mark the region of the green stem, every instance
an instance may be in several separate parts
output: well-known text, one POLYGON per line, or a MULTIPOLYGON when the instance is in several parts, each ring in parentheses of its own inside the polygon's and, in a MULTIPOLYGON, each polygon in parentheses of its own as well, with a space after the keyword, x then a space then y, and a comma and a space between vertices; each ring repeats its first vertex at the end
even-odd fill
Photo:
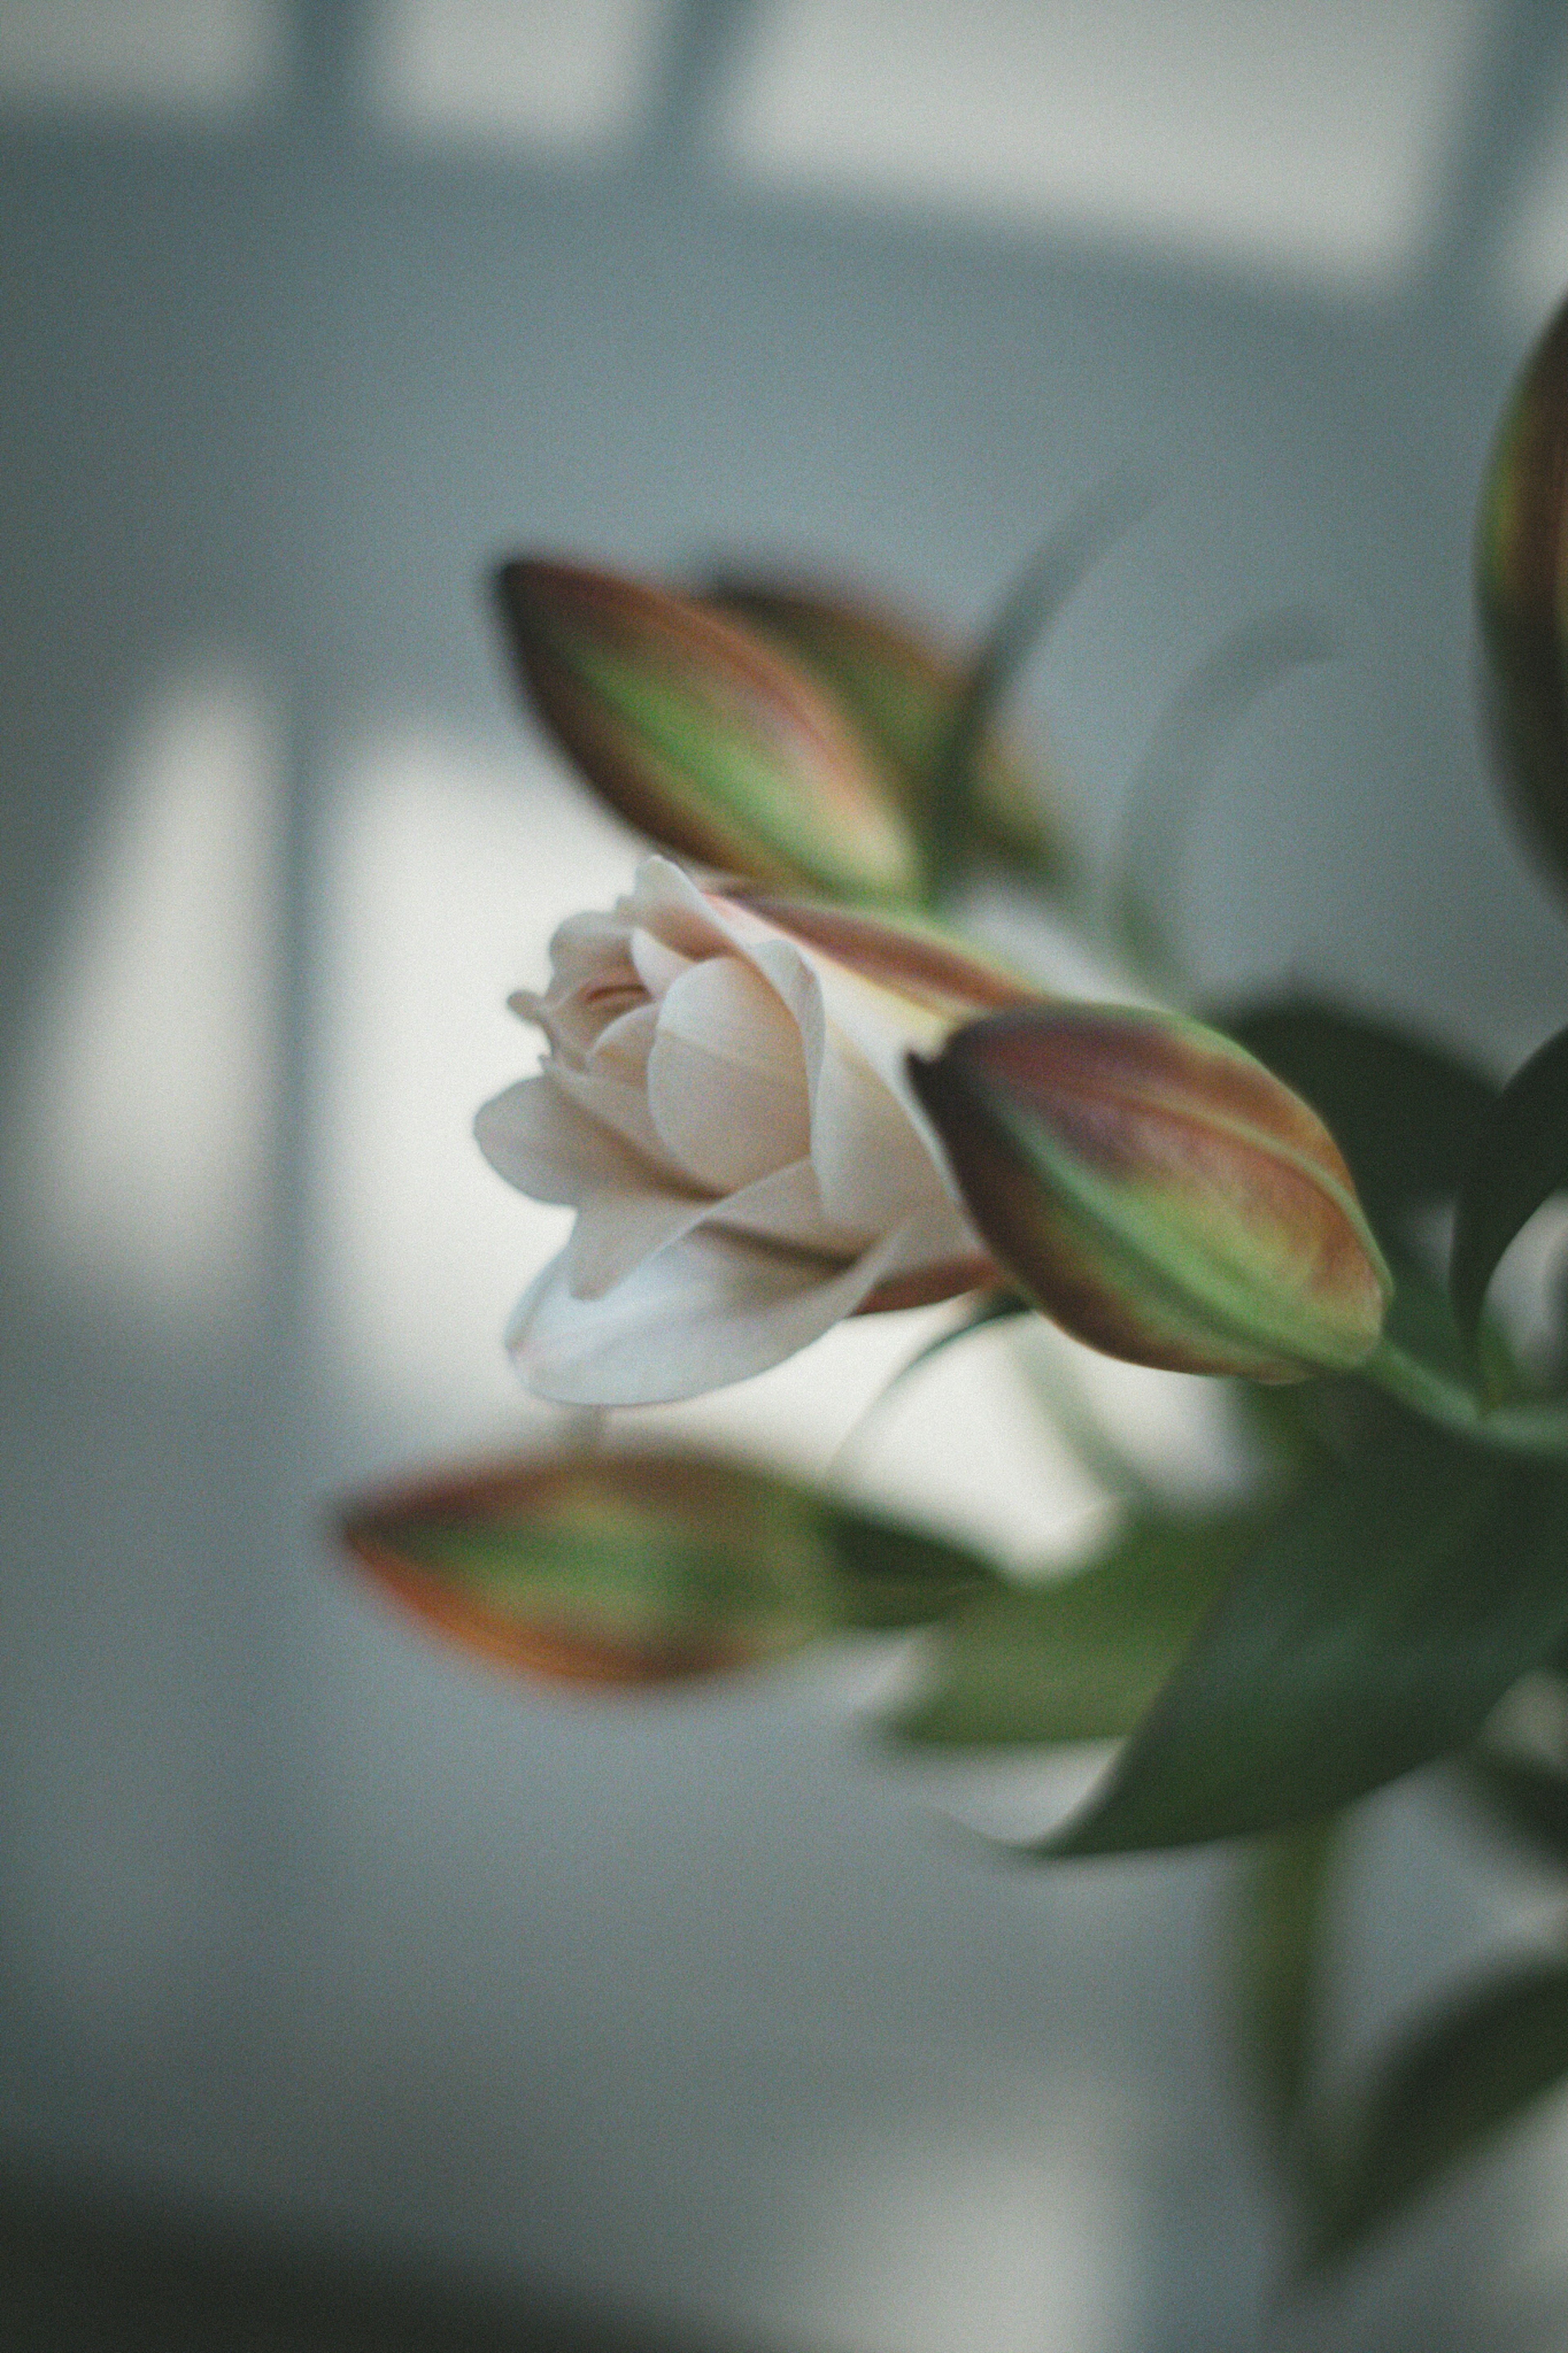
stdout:
POLYGON ((1489 1405, 1469 1389, 1384 1339, 1360 1370, 1423 1418, 1470 1440, 1508 1452, 1550 1458, 1568 1457, 1568 1401, 1548 1400, 1489 1405))

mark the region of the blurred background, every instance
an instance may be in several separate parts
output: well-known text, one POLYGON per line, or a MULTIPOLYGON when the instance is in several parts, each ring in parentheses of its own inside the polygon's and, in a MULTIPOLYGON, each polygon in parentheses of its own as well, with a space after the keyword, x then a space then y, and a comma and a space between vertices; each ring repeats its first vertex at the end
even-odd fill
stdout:
MULTIPOLYGON (((1071 500, 1131 463, 1161 494, 1085 585, 1028 672, 1022 731, 1050 745, 1065 820, 1103 871, 1131 776, 1182 678, 1235 626, 1285 604, 1322 613, 1342 649, 1245 716, 1195 810, 1176 927, 1215 990, 1305 981, 1416 1016, 1501 1067, 1563 1019, 1563 934, 1495 807, 1475 720, 1468 557, 1475 490, 1508 380, 1568 277, 1568 24, 1550 0, 5 0, 0 8, 0 494, 4 513, 0 915, 1 2235, 9 2340, 30 2346, 670 2345, 898 2353, 1208 2353, 1222 2348, 1545 2348, 1568 2316, 1568 2127, 1550 2112, 1326 2296, 1270 2307, 1279 2221, 1224 2027, 1225 1855, 1005 1873, 942 1831, 950 1806, 1035 1821, 1061 1794, 1039 1767, 942 1772, 879 1756, 858 1718, 910 1658, 872 1643, 721 1688, 626 1704, 524 1689, 430 1641, 344 1569, 326 1533, 333 1499, 372 1478, 547 1438, 500 1349, 504 1315, 561 1228, 489 1175, 468 1137, 474 1106, 533 1059, 503 998, 542 976, 554 923, 625 888, 635 852, 515 712, 486 600, 489 564, 525 545, 658 572, 733 557, 810 565, 970 631, 1071 500)), ((843 1459, 858 1491, 983 1538, 1019 1567, 1073 1556, 1102 1504, 1041 1430, 1016 1362, 986 1339, 932 1366, 843 1459)), ((1343 2032, 1360 2047, 1434 1974, 1528 1925, 1537 1899, 1417 1785, 1366 1808, 1367 1900, 1347 1924, 1343 2032)), ((817 1471, 942 1312, 844 1329, 780 1371, 656 1423, 817 1471)), ((1195 1385, 1131 1375, 1107 1392, 1161 1476, 1222 1475, 1226 1440, 1195 1385)))

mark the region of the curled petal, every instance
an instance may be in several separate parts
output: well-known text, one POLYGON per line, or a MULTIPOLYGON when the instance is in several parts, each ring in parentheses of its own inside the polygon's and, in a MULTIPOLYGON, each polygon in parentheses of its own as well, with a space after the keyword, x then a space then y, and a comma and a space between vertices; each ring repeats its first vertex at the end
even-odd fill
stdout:
POLYGON ((521 1302, 509 1326, 507 1343, 525 1380, 537 1394, 567 1404, 634 1405, 676 1402, 770 1369, 859 1308, 884 1282, 942 1256, 937 1219, 911 1219, 847 1266, 765 1245, 705 1225, 658 1253, 601 1299, 584 1302, 573 1296, 563 1257, 548 1265, 521 1302))

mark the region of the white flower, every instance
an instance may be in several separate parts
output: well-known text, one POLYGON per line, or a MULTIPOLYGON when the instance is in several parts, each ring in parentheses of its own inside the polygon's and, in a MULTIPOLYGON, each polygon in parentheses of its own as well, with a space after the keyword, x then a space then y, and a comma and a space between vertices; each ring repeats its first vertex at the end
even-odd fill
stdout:
POLYGON ((933 1134, 904 1076, 907 1053, 934 1051, 954 1023, 1028 997, 1027 988, 930 934, 882 918, 704 887, 658 856, 641 865, 634 891, 609 913, 575 915, 553 937, 550 988, 510 1003, 544 1029, 551 1050, 539 1073, 512 1086, 480 1110, 475 1132, 491 1166, 524 1193, 578 1211, 567 1249, 534 1282, 510 1323, 507 1345, 535 1392, 563 1402, 608 1405, 674 1401, 773 1366, 856 1310, 925 1303, 974 1286, 994 1272, 963 1209, 933 1134))

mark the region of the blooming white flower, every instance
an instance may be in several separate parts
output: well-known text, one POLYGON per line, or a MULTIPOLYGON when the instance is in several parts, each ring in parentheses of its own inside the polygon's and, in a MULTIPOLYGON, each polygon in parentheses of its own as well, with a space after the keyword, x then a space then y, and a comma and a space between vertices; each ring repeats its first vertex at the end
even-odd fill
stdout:
POLYGON ((908 1053, 934 1051, 955 1023, 1030 997, 1021 983, 916 927, 836 908, 769 900, 743 890, 703 887, 666 859, 650 857, 612 912, 574 915, 554 935, 549 989, 510 1000, 550 1041, 543 1067, 482 1107, 475 1131, 491 1166, 525 1194, 577 1210, 568 1248, 538 1276, 510 1322, 507 1345, 535 1392, 566 1403, 627 1404, 674 1401, 773 1366, 854 1311, 931 1303, 994 1276, 904 1072, 908 1053))

